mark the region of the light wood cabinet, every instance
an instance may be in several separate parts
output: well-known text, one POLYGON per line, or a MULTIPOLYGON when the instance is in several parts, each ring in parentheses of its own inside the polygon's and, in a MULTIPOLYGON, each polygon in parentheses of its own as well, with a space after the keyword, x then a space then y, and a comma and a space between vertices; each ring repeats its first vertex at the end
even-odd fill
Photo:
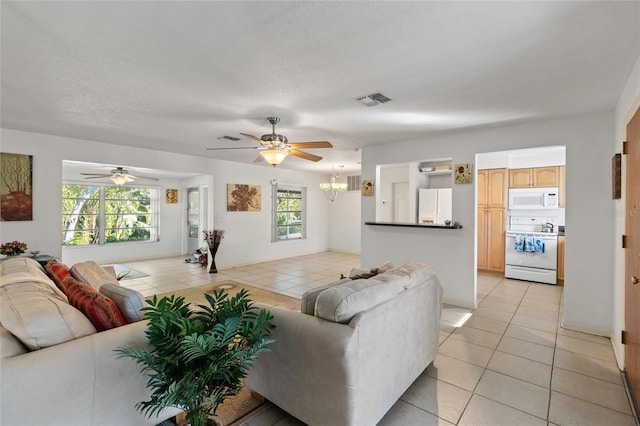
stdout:
POLYGON ((533 174, 531 168, 527 168, 523 169, 509 169, 509 188, 528 188, 533 186, 533 174))
POLYGON ((557 280, 564 280, 564 269, 565 247, 565 236, 558 236, 557 259, 557 280))
POLYGON ((507 188, 507 169, 502 169, 478 170, 478 203, 477 207, 478 223, 477 233, 478 237, 478 258, 477 269, 495 271, 504 272, 505 241, 505 211, 507 188))
POLYGON ((566 179, 566 166, 559 166, 559 182, 558 186, 559 188, 558 200, 558 204, 559 208, 565 208, 565 201, 566 179))
POLYGON ((559 166, 551 166, 547 167, 526 168, 518 169, 509 169, 509 187, 512 188, 547 187, 557 187, 559 184, 559 166))

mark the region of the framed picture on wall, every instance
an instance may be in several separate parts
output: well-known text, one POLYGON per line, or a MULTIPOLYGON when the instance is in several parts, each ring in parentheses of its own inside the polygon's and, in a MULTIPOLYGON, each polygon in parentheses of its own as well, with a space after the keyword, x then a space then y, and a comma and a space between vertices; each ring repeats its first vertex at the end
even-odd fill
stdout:
POLYGON ((174 204, 178 203, 178 190, 176 189, 167 189, 166 192, 166 203, 169 204, 174 204))
POLYGON ((33 220, 32 184, 32 174, 33 156, 29 155, 9 153, 0 153, 0 197, 1 201, 0 210, 0 221, 29 221, 33 220))
POLYGON ((467 184, 471 183, 471 164, 467 163, 465 164, 459 164, 455 165, 454 170, 455 174, 454 179, 455 184, 467 184))
POLYGON ((234 184, 227 184, 227 211, 261 211, 261 187, 258 185, 234 184))
POLYGON ((362 196, 373 196, 373 181, 369 180, 363 180, 362 183, 362 188, 361 192, 362 196))

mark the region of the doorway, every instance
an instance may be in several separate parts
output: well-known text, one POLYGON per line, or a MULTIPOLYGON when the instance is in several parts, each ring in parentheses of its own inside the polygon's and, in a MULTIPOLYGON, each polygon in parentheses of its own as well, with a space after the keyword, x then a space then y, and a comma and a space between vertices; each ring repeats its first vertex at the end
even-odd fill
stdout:
POLYGON ((409 182, 393 182, 393 204, 394 208, 393 213, 393 221, 406 223, 410 222, 409 215, 409 182))
POLYGON ((200 224, 200 193, 199 188, 187 188, 187 216, 186 214, 187 222, 187 242, 186 246, 188 255, 193 253, 200 247, 200 232, 199 228, 200 224))

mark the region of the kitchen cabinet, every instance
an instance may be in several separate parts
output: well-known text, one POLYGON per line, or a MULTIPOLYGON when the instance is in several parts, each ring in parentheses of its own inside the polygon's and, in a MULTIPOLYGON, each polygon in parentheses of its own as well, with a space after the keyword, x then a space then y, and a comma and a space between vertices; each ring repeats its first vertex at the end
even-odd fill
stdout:
POLYGON ((564 269, 565 247, 565 236, 558 236, 557 259, 557 280, 564 280, 564 269))
POLYGON ((547 167, 526 168, 516 169, 509 169, 509 187, 512 188, 547 187, 557 187, 559 184, 559 166, 551 166, 547 167))
POLYGON ((566 177, 566 166, 559 166, 559 180, 558 185, 559 189, 558 200, 558 208, 565 208, 565 199, 566 177))
POLYGON ((507 188, 507 169, 502 169, 478 170, 478 202, 477 206, 478 224, 477 234, 478 238, 478 258, 477 269, 487 270, 500 272, 504 271, 505 245, 505 212, 507 188))

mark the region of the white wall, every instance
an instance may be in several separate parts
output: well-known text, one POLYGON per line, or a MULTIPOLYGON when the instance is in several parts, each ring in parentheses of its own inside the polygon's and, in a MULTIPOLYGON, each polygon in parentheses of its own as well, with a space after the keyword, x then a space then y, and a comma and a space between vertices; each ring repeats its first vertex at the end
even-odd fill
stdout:
POLYGON ((361 191, 346 191, 339 194, 332 204, 327 198, 324 202, 331 204, 330 223, 331 228, 330 235, 330 247, 331 251, 359 254, 361 242, 361 191))
MULTIPOLYGON (((373 179, 376 165, 409 161, 414 158, 453 157, 453 164, 473 163, 476 153, 561 145, 566 145, 567 171, 567 196, 566 221, 571 224, 566 233, 566 266, 564 320, 575 328, 608 334, 613 326, 613 292, 610 284, 613 276, 613 220, 605 213, 612 208, 610 172, 614 123, 613 110, 532 123, 453 133, 422 140, 363 148, 363 179, 373 179)), ((411 260, 423 261, 432 265, 437 272, 445 290, 445 298, 465 306, 475 306, 476 286, 475 282, 476 214, 475 184, 453 186, 453 219, 464 227, 459 230, 400 228, 362 225, 362 265, 376 264, 389 259, 399 263, 411 260)), ((362 221, 375 221, 375 199, 362 198, 362 221)))
MULTIPOLYGON (((30 248, 55 256, 61 256, 60 228, 62 160, 70 160, 109 164, 123 164, 139 167, 179 172, 187 172, 212 176, 213 195, 210 202, 214 209, 215 227, 227 231, 216 259, 216 264, 220 267, 249 263, 329 250, 329 238, 330 206, 319 188, 319 183, 325 178, 321 175, 281 169, 277 170, 279 182, 308 186, 308 226, 307 239, 301 240, 271 243, 270 226, 270 182, 273 177, 273 169, 269 167, 237 163, 102 143, 5 129, 0 129, 1 151, 33 155, 33 186, 34 220, 26 222, 0 222, 1 241, 17 239, 26 242, 30 248), (226 183, 249 183, 263 186, 262 212, 226 212, 226 183)), ((66 252, 62 260, 68 263, 67 257, 72 261, 93 259, 101 262, 131 259, 171 256, 182 252, 182 238, 179 242, 173 241, 168 248, 164 243, 135 243, 118 245, 116 253, 107 248, 80 249, 70 254, 66 252)), ((164 222, 176 220, 177 213, 173 212, 174 219, 162 218, 162 232, 171 225, 164 222)), ((183 218, 172 226, 182 229, 183 218)))
MULTIPOLYGON (((614 301, 614 309, 612 341, 619 365, 624 368, 624 347, 621 343, 621 332, 625 327, 625 254, 620 244, 621 236, 625 234, 626 224, 625 220, 626 202, 626 156, 622 155, 622 198, 613 202, 612 219, 614 223, 614 229, 611 237, 614 242, 614 275, 613 279, 614 301)), ((615 113, 615 137, 611 155, 622 152, 622 141, 626 141, 626 126, 640 106, 640 59, 639 57, 617 105, 615 113)))

